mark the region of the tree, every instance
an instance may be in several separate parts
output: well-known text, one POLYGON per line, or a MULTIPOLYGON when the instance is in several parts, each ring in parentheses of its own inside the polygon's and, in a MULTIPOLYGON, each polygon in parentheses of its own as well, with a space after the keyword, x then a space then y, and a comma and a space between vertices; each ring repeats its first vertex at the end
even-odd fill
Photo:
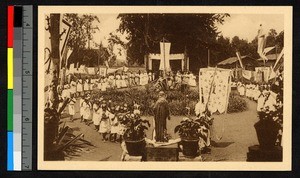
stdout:
POLYGON ((51 45, 50 62, 51 67, 49 71, 50 79, 52 81, 49 90, 48 97, 51 103, 51 107, 45 108, 44 125, 44 149, 45 147, 44 154, 46 160, 50 158, 53 153, 54 147, 53 143, 57 135, 58 128, 59 122, 59 117, 57 113, 59 102, 58 92, 57 89, 59 76, 60 64, 59 46, 60 36, 61 36, 59 32, 60 28, 60 14, 50 14, 50 18, 48 15, 46 18, 48 26, 45 30, 48 30, 50 34, 51 45))
POLYGON ((191 61, 190 62, 191 69, 197 69, 201 66, 206 65, 207 53, 207 48, 214 50, 214 46, 218 35, 217 29, 215 25, 217 23, 223 23, 225 17, 230 15, 227 14, 120 14, 118 17, 121 21, 118 31, 128 34, 127 53, 128 59, 130 64, 137 62, 139 64, 143 64, 144 60, 144 55, 150 52, 159 53, 159 43, 163 37, 172 43, 171 48, 171 53, 183 53, 185 48, 186 48, 191 61))
MULTIPOLYGON (((98 26, 92 26, 94 22, 96 22, 100 23, 98 16, 94 15, 86 14, 82 14, 82 15, 75 13, 68 13, 63 15, 64 18, 72 25, 69 38, 67 45, 71 48, 76 55, 76 56, 79 55, 80 51, 81 51, 87 47, 87 43, 89 47, 89 42, 93 39, 91 35, 97 31, 95 30, 99 30, 98 26)), ((81 60, 83 60, 83 58, 77 58, 77 60, 75 61, 71 61, 69 62, 78 63, 85 63, 81 60)))
POLYGON ((268 32, 267 40, 266 38, 267 42, 266 47, 272 47, 276 45, 276 41, 277 33, 275 29, 270 29, 269 34, 268 32))
POLYGON ((211 51, 211 62, 212 66, 216 65, 219 62, 223 60, 233 56, 235 55, 235 51, 231 43, 229 38, 227 36, 226 38, 221 35, 222 36, 218 37, 215 45, 215 49, 216 48, 218 49, 216 50, 211 51))
POLYGON ((284 31, 281 31, 277 36, 275 42, 276 40, 276 43, 278 47, 278 51, 281 51, 284 46, 284 31))

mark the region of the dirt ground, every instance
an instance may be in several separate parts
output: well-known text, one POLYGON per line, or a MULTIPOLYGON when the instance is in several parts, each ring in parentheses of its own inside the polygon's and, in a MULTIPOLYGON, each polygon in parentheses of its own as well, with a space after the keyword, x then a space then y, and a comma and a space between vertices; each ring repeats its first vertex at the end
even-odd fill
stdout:
MULTIPOLYGON (((212 140, 211 153, 202 155, 204 161, 246 161, 246 156, 249 146, 253 145, 258 143, 255 130, 253 126, 258 120, 256 113, 256 103, 247 99, 248 110, 240 113, 213 115, 214 119, 214 122, 212 130, 212 140)), ((73 128, 75 134, 83 133, 85 139, 95 145, 95 148, 84 150, 80 156, 70 158, 68 159, 74 161, 76 160, 85 161, 83 160, 92 161, 120 161, 122 150, 119 143, 103 142, 99 133, 95 131, 93 125, 88 126, 80 122, 79 115, 79 100, 75 106, 77 112, 75 116, 76 119, 72 122, 70 122, 68 116, 63 119, 69 127, 73 128)), ((174 127, 180 122, 182 118, 181 116, 172 116, 171 119, 167 124, 168 132, 172 137, 172 139, 177 138, 179 136, 174 134, 174 127)), ((147 133, 147 137, 151 139, 152 135, 153 127, 151 126, 147 133)), ((152 126, 153 116, 144 117, 149 120, 152 126)))

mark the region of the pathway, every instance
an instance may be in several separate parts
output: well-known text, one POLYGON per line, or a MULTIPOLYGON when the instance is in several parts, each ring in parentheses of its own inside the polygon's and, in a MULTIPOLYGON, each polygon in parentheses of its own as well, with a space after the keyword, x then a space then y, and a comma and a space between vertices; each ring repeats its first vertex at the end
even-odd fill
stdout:
MULTIPOLYGON (((214 115, 214 126, 212 132, 212 141, 211 154, 204 154, 203 157, 205 161, 246 161, 246 154, 248 150, 248 146, 250 146, 258 143, 255 130, 253 126, 258 120, 256 113, 256 103, 247 99, 246 99, 248 106, 248 110, 240 113, 225 114, 219 115, 214 115)), ((76 120, 74 122, 70 122, 68 117, 64 119, 69 127, 73 128, 75 133, 83 133, 85 139, 93 143, 96 147, 88 151, 82 153, 80 157, 75 157, 71 160, 105 161, 103 160, 114 161, 119 161, 122 151, 119 143, 103 142, 99 133, 95 131, 93 125, 87 126, 79 121, 79 111, 75 116, 76 120)), ((181 121, 182 117, 174 115, 168 123, 168 130, 172 137, 173 138, 178 138, 178 135, 175 135, 173 130, 177 124, 181 121)), ((150 139, 153 128, 151 126, 147 133, 148 138, 150 139)), ((78 112, 79 110, 79 102, 77 102, 75 108, 78 112)), ((152 117, 145 117, 148 119, 152 125, 152 117)))

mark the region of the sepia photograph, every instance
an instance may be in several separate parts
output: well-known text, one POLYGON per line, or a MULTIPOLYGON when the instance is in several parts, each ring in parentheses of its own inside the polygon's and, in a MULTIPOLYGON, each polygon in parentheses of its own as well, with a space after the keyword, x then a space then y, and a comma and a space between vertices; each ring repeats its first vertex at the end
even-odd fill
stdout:
POLYGON ((291 110, 292 96, 292 7, 270 6, 144 6, 39 6, 38 13, 38 169, 43 170, 222 170, 291 170, 292 122, 291 110))

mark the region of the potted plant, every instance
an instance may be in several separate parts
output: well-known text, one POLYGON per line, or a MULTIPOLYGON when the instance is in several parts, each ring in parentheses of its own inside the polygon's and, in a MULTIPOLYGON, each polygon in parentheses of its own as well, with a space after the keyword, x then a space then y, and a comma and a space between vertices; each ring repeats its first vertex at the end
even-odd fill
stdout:
POLYGON ((198 141, 199 143, 199 138, 203 136, 201 131, 202 127, 200 120, 195 120, 185 117, 180 123, 180 124, 175 127, 174 132, 179 134, 179 136, 180 136, 183 149, 182 150, 183 155, 187 156, 188 157, 196 157, 199 153, 199 146, 198 141))
MULTIPOLYGON (((281 73, 276 79, 274 83, 271 87, 271 92, 274 92, 276 95, 276 104, 274 104, 275 109, 270 110, 268 106, 265 106, 262 111, 258 113, 259 121, 253 126, 255 127, 259 143, 261 149, 273 149, 277 142, 280 146, 281 140, 281 136, 283 125, 282 127, 283 121, 283 78, 281 73)), ((266 100, 268 99, 268 97, 272 97, 270 93, 269 95, 266 100)))
POLYGON ((259 115, 259 119, 260 119, 256 124, 255 122, 254 126, 256 130, 257 136, 259 143, 261 149, 272 149, 275 145, 277 138, 278 132, 280 128, 280 125, 275 121, 273 119, 275 112, 260 112, 259 115))
POLYGON ((139 115, 131 114, 128 113, 124 115, 118 117, 120 117, 124 118, 120 120, 120 124, 121 124, 125 125, 125 129, 123 137, 126 145, 127 150, 129 155, 134 156, 142 156, 144 152, 146 144, 145 139, 146 135, 145 131, 150 127, 150 124, 148 120, 143 120, 139 115))

